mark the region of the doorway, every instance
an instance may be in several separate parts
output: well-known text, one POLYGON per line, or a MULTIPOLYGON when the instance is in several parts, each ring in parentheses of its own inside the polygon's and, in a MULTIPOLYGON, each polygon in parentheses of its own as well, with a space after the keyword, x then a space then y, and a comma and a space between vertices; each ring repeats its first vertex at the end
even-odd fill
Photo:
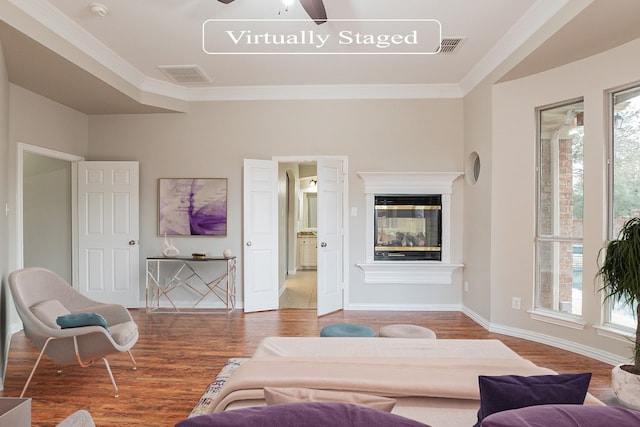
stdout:
POLYGON ((17 256, 18 268, 36 266, 47 268, 55 272, 70 283, 74 283, 74 262, 75 208, 75 174, 73 168, 73 163, 82 159, 81 157, 25 144, 19 144, 18 181, 19 200, 18 205, 17 256), (48 239, 41 239, 44 234, 48 239))
MULTIPOLYGON (((346 214, 348 201, 348 158, 341 156, 310 156, 305 158, 297 157, 274 157, 270 160, 244 159, 243 178, 243 250, 244 312, 252 312, 279 309, 279 294, 283 291, 287 270, 287 246, 292 249, 294 233, 287 232, 287 222, 285 213, 286 189, 286 179, 282 167, 284 163, 316 162, 318 182, 317 210, 317 314, 321 316, 342 309, 348 300, 348 219, 346 214)), ((298 205, 297 214, 302 209, 298 205)))
POLYGON ((315 161, 306 162, 281 164, 286 179, 285 212, 287 236, 286 241, 286 271, 284 283, 284 288, 280 291, 279 308, 310 309, 317 309, 317 165, 315 161))

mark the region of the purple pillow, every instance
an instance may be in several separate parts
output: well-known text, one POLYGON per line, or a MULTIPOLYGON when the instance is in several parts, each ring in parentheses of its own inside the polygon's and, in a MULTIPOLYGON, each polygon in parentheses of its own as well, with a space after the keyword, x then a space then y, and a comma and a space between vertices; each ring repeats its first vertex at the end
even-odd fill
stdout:
POLYGON ((555 404, 583 404, 587 393, 592 373, 581 373, 579 374, 571 374, 524 376, 511 375, 499 376, 479 376, 480 400, 480 408, 478 412, 478 421, 476 427, 480 425, 484 418, 494 413, 502 411, 536 405, 555 404))
POLYGON ((352 404, 333 402, 298 402, 256 407, 252 407, 232 410, 197 416, 178 422, 174 427, 297 427, 301 426, 310 427, 324 427, 328 426, 337 427, 430 427, 423 423, 383 411, 352 404))
POLYGON ((604 426, 627 427, 635 427, 640 426, 640 412, 618 407, 575 405, 539 405, 504 411, 490 415, 482 421, 482 427, 546 427, 550 425, 554 427, 600 427, 604 426))

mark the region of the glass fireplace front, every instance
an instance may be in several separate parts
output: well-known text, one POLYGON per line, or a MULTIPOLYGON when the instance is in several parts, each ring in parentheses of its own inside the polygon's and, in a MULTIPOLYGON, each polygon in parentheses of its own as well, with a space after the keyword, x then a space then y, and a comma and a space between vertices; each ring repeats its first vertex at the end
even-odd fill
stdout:
POLYGON ((375 195, 374 237, 375 241, 374 260, 396 261, 441 260, 442 230, 442 212, 441 195, 375 195))

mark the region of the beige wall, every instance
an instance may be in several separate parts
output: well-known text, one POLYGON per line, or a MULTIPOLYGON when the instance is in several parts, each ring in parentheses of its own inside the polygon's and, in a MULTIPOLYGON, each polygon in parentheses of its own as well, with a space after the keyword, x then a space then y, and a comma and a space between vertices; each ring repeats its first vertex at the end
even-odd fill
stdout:
MULTIPOLYGON (((228 236, 224 238, 176 238, 174 242, 184 253, 200 250, 219 254, 226 246, 236 254, 242 254, 242 167, 244 158, 270 159, 274 156, 319 156, 324 155, 347 156, 349 160, 350 206, 358 207, 358 215, 350 218, 350 303, 363 306, 426 305, 450 304, 460 307, 460 277, 450 286, 416 285, 364 285, 363 272, 353 265, 365 261, 365 207, 364 184, 355 174, 360 171, 462 171, 462 101, 458 99, 439 100, 213 102, 192 104, 188 113, 147 115, 90 116, 90 160, 140 160, 141 258, 158 254, 161 240, 157 235, 157 179, 161 177, 228 177, 228 236)), ((453 262, 462 260, 462 213, 455 212, 453 262)), ((454 206, 459 212, 462 208, 462 187, 457 185, 454 206)))
MULTIPOLYGON (((10 271, 9 262, 9 246, 8 219, 6 215, 0 214, 0 389, 2 389, 3 381, 6 370, 6 357, 8 350, 10 337, 9 332, 9 326, 10 322, 9 315, 11 304, 6 279, 10 271)), ((4 208, 8 201, 9 137, 9 85, 4 58, 0 44, 0 207, 4 208)))
POLYGON ((593 278, 597 269, 597 255, 604 242, 606 226, 606 177, 605 173, 607 137, 606 92, 612 88, 638 81, 640 77, 640 39, 605 53, 549 71, 518 80, 496 85, 493 92, 493 131, 492 240, 491 252, 492 276, 490 322, 534 334, 541 334, 619 354, 630 355, 628 343, 598 336, 593 326, 600 324, 601 301, 593 278), (535 212, 535 108, 584 96, 585 110, 585 170, 583 319, 589 324, 584 330, 577 330, 532 320, 525 309, 533 307, 535 212), (511 299, 514 295, 521 298, 523 310, 511 310, 511 299), (504 208, 518 206, 517 210, 504 208))
POLYGON ((31 152, 24 152, 23 157, 23 240, 23 263, 25 267, 35 266, 47 268, 55 272, 71 284, 73 280, 71 253, 73 253, 72 238, 72 162, 39 155, 31 152))
POLYGON ((482 319, 490 319, 491 299, 491 270, 492 216, 492 123, 491 94, 492 86, 489 81, 485 81, 464 98, 464 134, 465 140, 463 157, 465 161, 464 202, 464 280, 465 286, 462 295, 462 303, 482 319), (479 179, 474 185, 471 181, 472 170, 467 162, 472 152, 478 153, 481 165, 479 179))

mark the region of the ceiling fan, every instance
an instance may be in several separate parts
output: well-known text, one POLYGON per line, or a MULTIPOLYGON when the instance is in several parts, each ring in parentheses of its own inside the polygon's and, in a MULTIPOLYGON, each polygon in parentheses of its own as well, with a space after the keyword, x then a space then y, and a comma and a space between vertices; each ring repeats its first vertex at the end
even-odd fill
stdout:
MULTIPOLYGON (((304 9, 310 17, 315 23, 319 25, 327 21, 327 16, 325 8, 322 0, 298 0, 304 9)), ((217 0, 225 4, 228 4, 235 0, 217 0)))

